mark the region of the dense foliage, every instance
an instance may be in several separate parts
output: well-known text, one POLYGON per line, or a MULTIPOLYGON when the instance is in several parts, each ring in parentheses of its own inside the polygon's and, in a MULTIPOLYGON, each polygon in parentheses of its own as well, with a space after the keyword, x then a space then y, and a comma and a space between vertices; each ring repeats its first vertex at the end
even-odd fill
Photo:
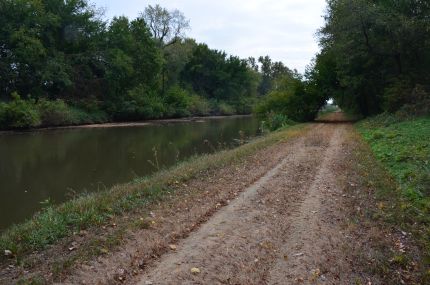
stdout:
POLYGON ((304 77, 292 71, 285 67, 280 63, 266 63, 261 66, 264 71, 266 65, 268 72, 263 72, 263 78, 260 87, 267 88, 269 85, 268 93, 259 103, 255 109, 256 113, 269 120, 274 114, 278 114, 295 121, 299 122, 312 121, 317 115, 319 110, 326 102, 329 96, 318 89, 316 74, 312 71, 308 71, 304 77), (265 80, 264 74, 270 74, 265 80))
POLYGON ((213 49, 184 36, 190 24, 179 10, 169 11, 159 6, 149 6, 135 19, 131 20, 126 17, 117 17, 107 22, 102 19, 100 12, 86 0, 0 0, 0 128, 21 128, 51 125, 79 124, 111 120, 136 120, 154 118, 179 117, 195 115, 250 113, 256 99, 261 75, 249 62, 213 49))
MULTIPOLYGON (((366 115, 376 114, 384 111, 395 112, 405 106, 428 100, 430 73, 428 67, 430 63, 430 2, 418 0, 329 0, 325 26, 320 31, 322 51, 317 58, 314 71, 317 75, 319 88, 327 94, 331 94, 342 108, 366 115)), ((421 110, 422 114, 428 112, 428 104, 426 109, 421 110)))
POLYGON ((252 70, 250 70, 246 61, 234 56, 227 57, 227 53, 211 50, 204 44, 198 44, 195 48, 193 53, 189 61, 185 66, 181 73, 182 82, 192 90, 197 93, 202 95, 212 101, 219 102, 229 102, 237 113, 250 113, 252 108, 252 99, 256 97, 258 77, 252 70))
POLYGON ((272 112, 285 115, 292 119, 299 121, 312 120, 326 100, 332 98, 344 110, 364 116, 374 115, 383 112, 398 112, 424 116, 430 112, 430 40, 430 2, 417 0, 327 0, 328 6, 325 26, 319 31, 321 50, 302 78, 288 72, 271 72, 271 62, 261 57, 262 69, 262 77, 261 92, 269 94, 257 108, 258 114, 266 114, 272 112), (275 80, 276 84, 269 80, 267 74, 274 74, 282 80, 275 80), (287 80, 290 84, 281 84, 287 80))
POLYGON ((48 125, 78 124, 114 120, 134 120, 195 115, 250 113, 257 102, 256 112, 262 116, 275 113, 297 121, 311 121, 328 98, 333 98, 342 109, 368 116, 385 111, 427 114, 430 109, 430 73, 428 67, 430 63, 430 5, 428 1, 410 0, 329 0, 325 26, 320 31, 321 51, 303 76, 267 56, 244 60, 210 48, 184 36, 190 24, 179 10, 169 11, 159 6, 149 6, 135 19, 117 17, 109 21, 104 21, 97 9, 86 0, 0 0, 0 128, 21 128, 48 125))

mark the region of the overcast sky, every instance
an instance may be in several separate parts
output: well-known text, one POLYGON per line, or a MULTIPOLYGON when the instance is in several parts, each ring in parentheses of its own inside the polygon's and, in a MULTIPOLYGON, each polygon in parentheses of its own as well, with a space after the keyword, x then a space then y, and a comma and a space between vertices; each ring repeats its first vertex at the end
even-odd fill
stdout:
POLYGON ((195 38, 199 42, 205 42, 212 48, 223 50, 230 54, 237 55, 243 58, 251 56, 269 55, 273 60, 284 62, 290 68, 303 72, 319 49, 315 35, 317 29, 323 25, 323 15, 325 8, 325 0, 161 0, 157 1, 133 0, 91 0, 96 6, 105 8, 105 16, 109 18, 122 15, 134 18, 149 4, 153 5, 158 4, 169 9, 179 9, 190 21, 191 30, 187 33, 189 37, 195 38))

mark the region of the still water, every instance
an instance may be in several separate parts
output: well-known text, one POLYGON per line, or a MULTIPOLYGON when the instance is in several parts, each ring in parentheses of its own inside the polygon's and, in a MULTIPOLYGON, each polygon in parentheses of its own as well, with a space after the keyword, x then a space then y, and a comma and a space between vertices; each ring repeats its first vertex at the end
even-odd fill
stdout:
POLYGON ((205 119, 197 121, 156 124, 144 126, 83 129, 62 129, 29 133, 0 135, 0 230, 26 219, 42 207, 40 202, 49 199, 55 203, 60 203, 80 193, 87 192, 100 191, 116 184, 128 182, 135 178, 148 175, 156 171, 154 154, 156 151, 159 167, 167 167, 192 155, 213 152, 220 147, 234 147, 238 139, 255 136, 258 132, 259 123, 257 119, 252 117, 231 117, 229 118, 205 119))

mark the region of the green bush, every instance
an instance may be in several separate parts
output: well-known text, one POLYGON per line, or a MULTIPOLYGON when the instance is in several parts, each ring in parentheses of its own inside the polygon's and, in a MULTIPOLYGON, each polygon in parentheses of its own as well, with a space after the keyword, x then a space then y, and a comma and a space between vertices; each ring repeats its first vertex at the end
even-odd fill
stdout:
POLYGON ((270 93, 255 107, 255 111, 259 116, 264 117, 268 114, 272 113, 283 114, 287 113, 287 108, 290 104, 290 98, 292 94, 286 92, 276 91, 275 91, 270 93))
POLYGON ((408 80, 397 80, 386 88, 385 87, 384 94, 384 110, 393 113, 397 111, 404 105, 411 102, 413 96, 411 96, 413 88, 408 80))
POLYGON ((167 108, 166 115, 168 117, 185 117, 191 115, 189 108, 191 103, 189 94, 183 89, 178 86, 172 86, 166 93, 165 98, 166 110, 167 108))
POLYGON ((231 115, 235 114, 235 108, 227 103, 225 102, 219 101, 216 107, 216 110, 219 115, 231 115))
POLYGON ((153 91, 147 89, 145 86, 141 85, 133 89, 128 92, 126 98, 121 102, 113 102, 114 114, 115 118, 123 120, 131 120, 154 119, 162 118, 167 112, 164 100, 164 98, 153 91))
POLYGON ((103 102, 92 96, 88 98, 84 98, 75 103, 74 104, 75 107, 79 109, 83 110, 89 113, 100 113, 103 107, 103 102))
POLYGON ((41 124, 41 120, 40 115, 35 105, 35 101, 32 99, 27 100, 23 100, 15 91, 12 95, 12 100, 8 103, 2 103, 0 106, 0 127, 7 129, 23 129, 27 128, 36 127, 41 124))
POLYGON ((77 124, 98 123, 102 123, 109 122, 111 119, 106 110, 106 104, 99 100, 93 96, 88 97, 90 98, 85 98, 73 103, 73 105, 69 106, 70 114, 70 124, 77 124))
POLYGON ((58 99, 54 101, 50 101, 45 99, 41 99, 37 104, 37 108, 41 117, 42 125, 47 126, 55 126, 64 125, 70 123, 71 115, 69 108, 63 100, 58 99))
POLYGON ((94 124, 108 122, 109 120, 109 116, 103 111, 99 110, 91 113, 84 110, 80 108, 74 107, 69 107, 69 116, 67 124, 70 125, 90 124, 94 124))
POLYGON ((190 97, 189 110, 190 111, 192 115, 202 116, 206 116, 210 114, 211 112, 211 108, 209 102, 205 99, 204 98, 197 95, 191 95, 190 97))
POLYGON ((38 109, 41 117, 43 126, 56 126, 71 125, 88 124, 101 123, 109 121, 109 119, 106 113, 93 106, 90 110, 86 110, 82 108, 78 107, 69 106, 62 100, 58 99, 54 101, 50 101, 45 99, 41 99, 37 104, 38 109))
POLYGON ((274 131, 290 125, 293 125, 294 123, 293 121, 289 119, 286 115, 273 112, 271 112, 266 115, 266 120, 262 122, 262 126, 264 130, 266 128, 272 131, 274 131))
POLYGON ((320 109, 325 103, 325 98, 318 92, 311 88, 308 83, 303 81, 299 78, 285 78, 279 82, 279 86, 273 91, 268 94, 255 108, 255 112, 262 117, 271 112, 285 115, 292 120, 299 122, 311 121, 315 119, 320 109))
POLYGON ((5 129, 17 129, 30 128, 44 126, 56 126, 73 125, 97 123, 102 123, 108 121, 109 119, 106 113, 100 110, 88 112, 80 108, 69 106, 62 100, 59 99, 51 101, 46 99, 41 99, 36 103, 33 99, 25 100, 21 99, 19 95, 15 93, 12 95, 13 100, 7 103, 0 103, 0 128, 5 129))
POLYGON ((242 97, 231 104, 234 105, 235 110, 237 114, 251 114, 253 111, 254 107, 256 103, 256 98, 254 97, 242 97))
POLYGON ((398 117, 407 118, 415 116, 425 115, 430 113, 430 95, 428 87, 419 84, 414 86, 409 82, 405 80, 401 80, 395 82, 385 89, 384 94, 384 107, 385 111, 392 113, 396 112, 398 117))

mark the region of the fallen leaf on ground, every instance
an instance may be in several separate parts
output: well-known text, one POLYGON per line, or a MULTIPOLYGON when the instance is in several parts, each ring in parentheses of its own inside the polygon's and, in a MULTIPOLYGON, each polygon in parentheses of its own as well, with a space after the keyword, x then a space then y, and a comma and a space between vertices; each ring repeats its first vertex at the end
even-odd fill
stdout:
POLYGON ((194 274, 199 274, 201 272, 199 268, 193 267, 195 268, 191 268, 191 273, 194 274))
POLYGON ((102 248, 101 250, 100 248, 100 252, 104 254, 106 254, 110 251, 108 249, 104 248, 102 248))
POLYGON ((312 270, 311 273, 311 280, 314 281, 318 279, 320 277, 321 273, 320 269, 314 269, 316 270, 312 270))

